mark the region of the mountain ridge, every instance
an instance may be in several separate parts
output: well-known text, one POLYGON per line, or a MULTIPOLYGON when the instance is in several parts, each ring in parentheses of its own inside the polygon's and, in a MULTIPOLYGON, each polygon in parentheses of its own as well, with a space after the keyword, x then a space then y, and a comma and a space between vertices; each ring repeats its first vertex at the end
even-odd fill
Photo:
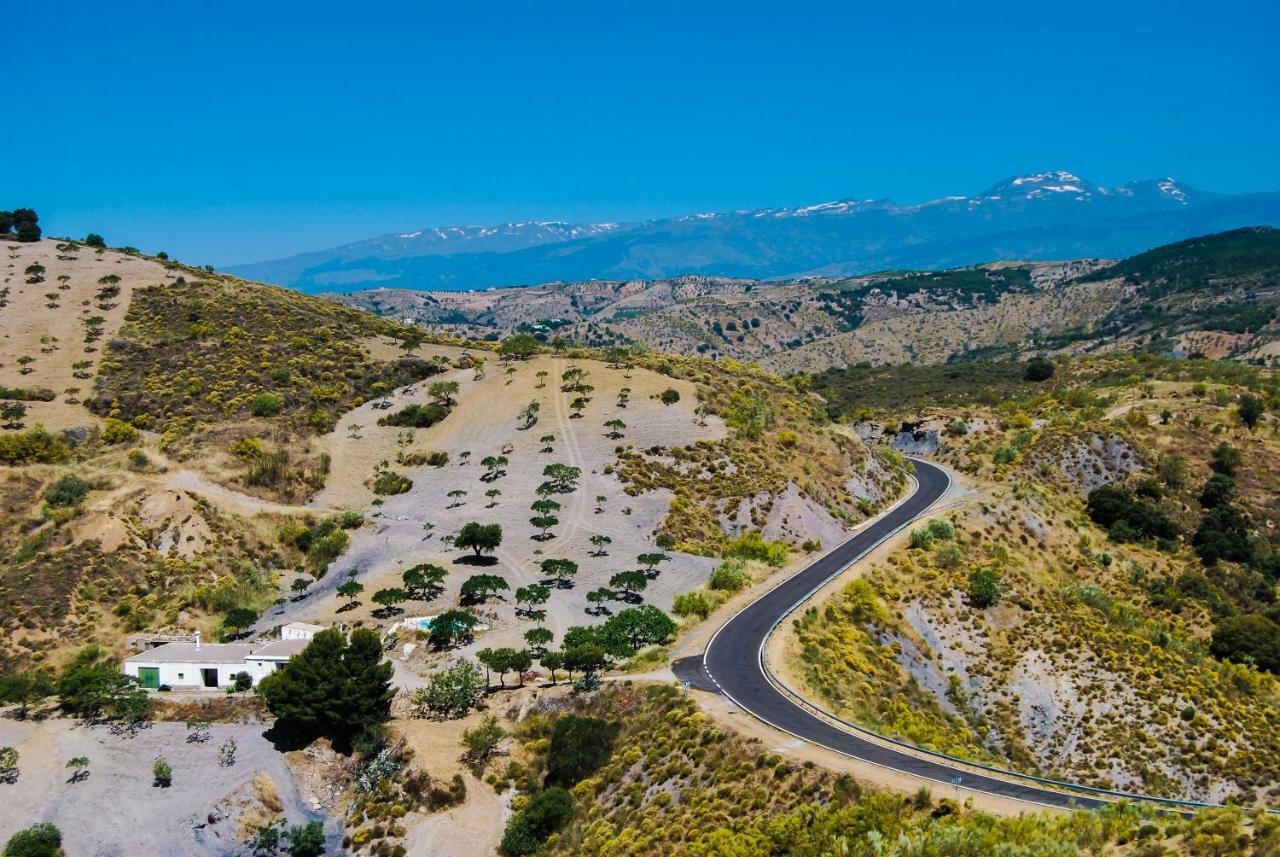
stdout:
POLYGON ((1232 195, 1202 191, 1169 178, 1143 179, 1109 189, 1064 170, 1050 170, 1002 179, 978 194, 945 197, 905 206, 888 199, 845 198, 803 206, 698 213, 632 223, 579 224, 560 221, 529 221, 491 226, 428 227, 345 244, 328 250, 227 268, 226 273, 312 292, 351 292, 373 287, 455 291, 601 279, 652 279, 691 275, 768 279, 861 275, 887 268, 935 269, 998 260, 1039 261, 1068 258, 1120 258, 1194 235, 1257 224, 1280 225, 1280 192, 1232 195))

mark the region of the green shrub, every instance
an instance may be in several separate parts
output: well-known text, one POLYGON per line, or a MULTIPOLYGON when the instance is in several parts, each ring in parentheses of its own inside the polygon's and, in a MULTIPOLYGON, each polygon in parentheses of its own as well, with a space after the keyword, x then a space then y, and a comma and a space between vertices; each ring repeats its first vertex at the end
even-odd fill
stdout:
POLYGON ((780 541, 767 541, 759 531, 750 531, 743 533, 727 542, 722 552, 724 556, 761 561, 773 566, 781 566, 787 561, 789 550, 787 545, 780 541))
POLYGON ((24 464, 33 462, 52 463, 64 460, 69 453, 65 443, 51 434, 41 426, 38 425, 24 432, 0 434, 0 464, 24 464))
POLYGON ((263 393, 254 397, 250 404, 250 411, 253 416, 260 417, 271 417, 279 414, 283 407, 283 401, 278 395, 271 393, 263 393))
POLYGON ((535 853, 550 836, 566 824, 573 815, 573 802, 571 794, 563 788, 548 788, 534 796, 526 806, 510 820, 506 828, 501 843, 501 851, 509 857, 519 857, 535 853))
POLYGON ((62 849, 62 836, 59 829, 51 823, 40 823, 15 833, 8 841, 3 853, 4 857, 60 857, 64 853, 62 849))
POLYGON ((610 758, 620 726, 617 722, 596 718, 568 714, 557 719, 552 734, 547 765, 546 784, 552 786, 571 787, 592 774, 610 758))
POLYGON ((681 617, 696 616, 701 619, 707 618, 717 605, 717 599, 705 590, 698 589, 677 596, 674 600, 672 610, 676 615, 681 617))
POLYGON ((745 561, 741 559, 731 559, 720 564, 712 573, 709 579, 708 584, 712 589, 730 593, 739 591, 750 583, 750 576, 747 570, 745 561))
POLYGON ((1027 363, 1024 372, 1024 379, 1033 382, 1041 382, 1047 380, 1053 376, 1055 372, 1055 365, 1044 357, 1037 356, 1030 359, 1027 363))
POLYGON ((450 410, 447 406, 437 403, 411 404, 392 414, 380 419, 377 424, 387 426, 423 428, 432 426, 444 419, 449 414, 450 410))
POLYGON ((396 472, 387 470, 378 474, 373 481, 372 489, 375 494, 382 495, 393 495, 405 493, 411 489, 413 484, 412 480, 396 472))
POLYGON ((1000 599, 1003 589, 1003 584, 1001 574, 993 569, 986 567, 976 568, 970 573, 967 592, 970 603, 976 607, 983 608, 993 605, 1000 599))
POLYGON ((115 418, 106 418, 101 433, 102 442, 112 445, 132 441, 137 437, 137 430, 131 425, 115 418))
POLYGON ((910 537, 910 547, 914 549, 927 550, 931 545, 934 538, 931 532, 925 528, 919 528, 911 530, 910 537))
POLYGON ((1280 674, 1280 626, 1263 616, 1250 614, 1225 617, 1215 624, 1212 636, 1211 650, 1215 657, 1241 662, 1252 663, 1261 669, 1280 674))
POLYGON ((1147 539, 1175 539, 1179 534, 1178 527, 1162 509, 1153 503, 1135 498, 1130 492, 1117 485, 1103 485, 1090 492, 1087 503, 1087 512, 1094 522, 1107 529, 1112 539, 1116 541, 1141 541, 1147 539))
POLYGON ((941 540, 948 540, 954 537, 954 529, 950 523, 941 519, 936 519, 929 522, 927 526, 927 530, 934 539, 941 540))
POLYGON ((66 474, 59 478, 45 491, 43 498, 46 504, 52 508, 77 506, 87 494, 91 486, 89 482, 72 474, 66 474))

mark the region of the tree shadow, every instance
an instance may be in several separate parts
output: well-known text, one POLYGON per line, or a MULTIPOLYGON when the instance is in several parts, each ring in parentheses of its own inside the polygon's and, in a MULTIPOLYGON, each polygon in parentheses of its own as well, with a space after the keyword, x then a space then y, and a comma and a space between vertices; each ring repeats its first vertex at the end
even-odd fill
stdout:
MULTIPOLYGON (((278 753, 304 749, 322 735, 319 731, 277 719, 274 724, 263 732, 262 736, 269 741, 278 753)), ((352 751, 352 736, 344 734, 330 736, 334 751, 342 755, 349 755, 352 751)))
POLYGON ((454 560, 455 564, 484 567, 489 567, 497 565, 498 561, 497 557, 490 555, 483 555, 467 554, 461 556, 454 560))

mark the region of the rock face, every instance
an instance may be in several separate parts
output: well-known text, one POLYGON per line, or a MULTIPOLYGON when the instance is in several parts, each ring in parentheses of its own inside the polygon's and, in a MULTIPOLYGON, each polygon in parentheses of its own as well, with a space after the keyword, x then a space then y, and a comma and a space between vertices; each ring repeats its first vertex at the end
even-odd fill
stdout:
POLYGON ((1086 495, 1097 487, 1118 481, 1146 466, 1144 459, 1122 435, 1114 433, 1079 436, 1045 432, 1036 442, 1025 460, 1024 468, 1031 474, 1048 473, 1076 494, 1086 495))
POLYGON ((909 426, 904 424, 901 431, 895 434, 890 444, 894 449, 905 454, 924 455, 931 455, 937 452, 941 444, 941 429, 937 427, 931 427, 917 423, 909 426))

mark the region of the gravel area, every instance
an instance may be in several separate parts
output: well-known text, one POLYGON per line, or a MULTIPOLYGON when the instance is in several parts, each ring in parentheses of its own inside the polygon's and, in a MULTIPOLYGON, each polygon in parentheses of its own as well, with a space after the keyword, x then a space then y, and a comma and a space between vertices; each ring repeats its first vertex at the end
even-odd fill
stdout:
MULTIPOLYGON (((119 734, 107 726, 88 726, 72 720, 56 718, 40 722, 0 719, 0 745, 14 746, 20 753, 18 781, 0 786, 0 841, 33 824, 48 821, 61 829, 67 854, 76 857, 127 857, 181 855, 220 857, 236 853, 238 829, 246 818, 269 818, 278 810, 292 824, 322 818, 305 805, 288 764, 264 737, 262 724, 214 724, 208 742, 188 743, 185 723, 155 723, 131 735, 119 734), (172 785, 164 789, 153 784, 152 763, 160 755, 173 767, 172 785), (77 755, 89 758, 89 775, 82 782, 70 783, 66 762, 77 755), (229 737, 237 743, 236 763, 226 767, 219 765, 218 748, 229 737)), ((340 831, 336 821, 325 824, 333 846, 340 845, 340 831)))

